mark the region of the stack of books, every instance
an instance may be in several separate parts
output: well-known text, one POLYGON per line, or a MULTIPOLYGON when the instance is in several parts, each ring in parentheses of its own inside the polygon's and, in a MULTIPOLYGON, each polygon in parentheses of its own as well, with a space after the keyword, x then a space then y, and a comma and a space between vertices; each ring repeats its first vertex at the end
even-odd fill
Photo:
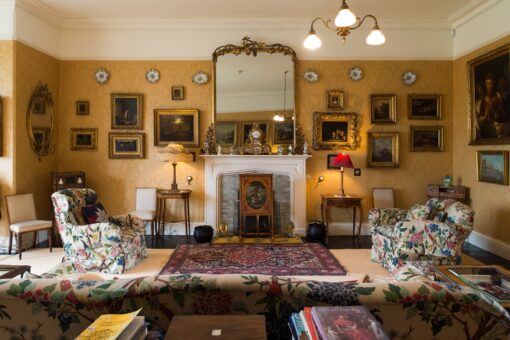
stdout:
POLYGON ((292 314, 289 320, 289 325, 294 340, 325 340, 348 339, 359 339, 390 340, 381 325, 369 311, 365 306, 337 306, 333 307, 305 307, 301 312, 292 314))
POLYGON ((142 316, 137 316, 141 309, 134 312, 125 314, 108 314, 102 315, 84 330, 75 340, 115 340, 117 339, 144 340, 147 334, 147 328, 145 322, 145 318, 142 316))

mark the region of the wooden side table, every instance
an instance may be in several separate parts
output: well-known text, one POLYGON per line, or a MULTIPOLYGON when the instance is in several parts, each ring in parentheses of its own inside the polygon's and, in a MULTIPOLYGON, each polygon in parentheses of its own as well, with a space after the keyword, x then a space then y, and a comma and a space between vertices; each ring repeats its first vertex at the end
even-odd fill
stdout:
POLYGON ((31 266, 25 265, 0 265, 0 279, 10 278, 14 278, 20 274, 22 279, 25 272, 30 272, 31 268, 31 266))
POLYGON ((350 196, 340 197, 336 195, 322 195, 322 200, 321 205, 322 221, 325 225, 326 231, 326 243, 327 245, 329 234, 329 215, 331 207, 342 208, 353 208, 353 247, 355 244, 355 234, 356 214, 356 210, 359 209, 359 216, 358 237, 358 241, 360 236, 362 221, 362 212, 361 197, 350 196))
POLYGON ((267 339, 266 332, 265 317, 262 315, 177 315, 172 318, 171 323, 166 333, 165 340, 177 340, 184 339, 191 340, 214 339, 231 340, 238 339, 263 340, 267 339), (221 330, 221 335, 215 336, 211 335, 213 330, 221 330))
POLYGON ((161 235, 161 225, 163 228, 163 235, 164 233, 165 216, 166 208, 166 200, 172 199, 183 200, 184 206, 184 214, 185 230, 186 236, 188 239, 191 231, 189 199, 192 190, 179 190, 175 191, 171 190, 158 190, 157 195, 157 203, 156 224, 157 236, 161 235))

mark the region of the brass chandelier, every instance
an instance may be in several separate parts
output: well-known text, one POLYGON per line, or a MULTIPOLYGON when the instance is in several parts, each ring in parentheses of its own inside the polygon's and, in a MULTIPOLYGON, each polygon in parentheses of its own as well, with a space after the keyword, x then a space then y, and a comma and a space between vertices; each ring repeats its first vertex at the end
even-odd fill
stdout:
POLYGON ((365 15, 363 18, 356 17, 349 9, 348 5, 346 4, 346 0, 342 0, 342 4, 339 12, 334 21, 335 27, 332 27, 330 19, 326 20, 320 17, 313 19, 308 36, 304 41, 304 47, 308 49, 316 49, 321 47, 322 43, 320 39, 317 35, 314 29, 314 24, 318 21, 322 22, 327 29, 334 31, 342 38, 342 42, 345 43, 346 38, 350 33, 350 31, 359 28, 364 23, 367 18, 371 18, 375 23, 372 30, 366 39, 366 43, 370 45, 380 45, 385 43, 385 38, 380 29, 376 17, 370 14, 365 15))

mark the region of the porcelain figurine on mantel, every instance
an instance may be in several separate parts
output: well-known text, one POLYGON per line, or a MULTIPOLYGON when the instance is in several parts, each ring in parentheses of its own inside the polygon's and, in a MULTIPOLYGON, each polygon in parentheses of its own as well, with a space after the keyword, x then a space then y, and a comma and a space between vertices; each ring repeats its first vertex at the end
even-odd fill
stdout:
POLYGON ((222 153, 222 147, 223 146, 219 145, 217 147, 217 155, 221 155, 222 153))
POLYGON ((293 155, 293 151, 294 149, 292 145, 289 145, 288 150, 288 155, 293 155))
POLYGON ((303 145, 303 155, 307 155, 309 154, 308 147, 309 147, 306 141, 305 141, 303 145))

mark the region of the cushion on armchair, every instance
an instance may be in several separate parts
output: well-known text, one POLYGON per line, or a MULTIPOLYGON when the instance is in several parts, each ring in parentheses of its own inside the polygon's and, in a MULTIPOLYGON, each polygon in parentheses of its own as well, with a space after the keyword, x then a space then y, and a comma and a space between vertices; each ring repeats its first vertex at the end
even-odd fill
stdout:
POLYGON ((429 206, 425 205, 414 204, 408 211, 405 219, 408 220, 424 220, 428 219, 430 212, 431 212, 429 206))
POLYGON ((82 211, 83 215, 88 223, 88 224, 101 223, 106 223, 110 220, 108 220, 108 216, 105 209, 102 204, 98 202, 94 205, 83 206, 82 211))

